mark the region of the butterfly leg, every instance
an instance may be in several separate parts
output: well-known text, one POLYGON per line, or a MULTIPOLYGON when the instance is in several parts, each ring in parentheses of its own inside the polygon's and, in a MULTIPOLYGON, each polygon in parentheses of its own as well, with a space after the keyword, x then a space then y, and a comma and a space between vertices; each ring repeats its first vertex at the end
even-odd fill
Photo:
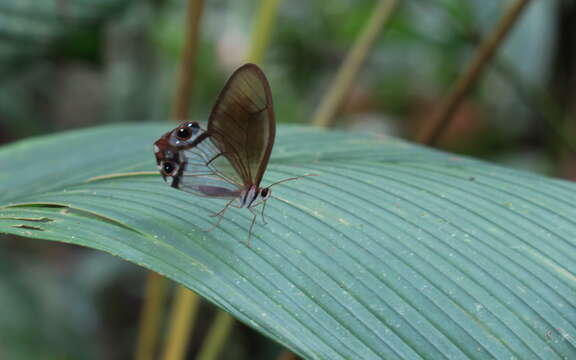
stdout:
POLYGON ((248 207, 248 209, 253 215, 253 216, 249 230, 248 243, 248 247, 251 247, 251 243, 252 231, 255 224, 255 221, 258 215, 251 207, 248 207))
POLYGON ((218 227, 223 217, 225 212, 235 199, 232 199, 227 203, 223 209, 216 213, 215 213, 208 216, 213 217, 218 216, 218 220, 208 229, 204 231, 209 232, 213 230, 218 227))
POLYGON ((266 203, 266 200, 264 200, 254 204, 247 208, 253 213, 251 214, 256 214, 253 212, 253 208, 255 208, 261 205, 261 204, 263 205, 262 208, 261 215, 263 224, 266 225, 267 223, 267 222, 264 215, 266 203))
POLYGON ((266 225, 267 223, 266 218, 265 220, 264 212, 266 205, 266 200, 264 200, 263 203, 261 215, 263 223, 264 224, 266 225))
POLYGON ((217 218, 219 219, 209 228, 203 231, 210 232, 218 227, 223 217, 223 215, 221 215, 217 218))
POLYGON ((236 199, 231 199, 225 206, 223 209, 216 213, 209 215, 211 217, 220 216, 220 217, 224 215, 224 213, 228 208, 236 199))

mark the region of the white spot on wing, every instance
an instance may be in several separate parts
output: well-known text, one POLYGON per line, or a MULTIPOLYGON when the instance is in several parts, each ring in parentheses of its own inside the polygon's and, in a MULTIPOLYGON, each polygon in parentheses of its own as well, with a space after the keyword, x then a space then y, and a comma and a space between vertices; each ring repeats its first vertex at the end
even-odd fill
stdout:
POLYGON ((159 147, 156 145, 154 145, 154 152, 157 153, 160 151, 159 147))

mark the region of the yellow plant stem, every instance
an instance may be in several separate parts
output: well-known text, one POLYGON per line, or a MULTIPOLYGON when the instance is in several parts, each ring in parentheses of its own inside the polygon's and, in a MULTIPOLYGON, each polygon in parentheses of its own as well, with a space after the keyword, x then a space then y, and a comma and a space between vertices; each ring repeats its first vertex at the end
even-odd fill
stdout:
POLYGON ((181 286, 178 286, 170 318, 170 326, 167 333, 165 348, 161 357, 162 360, 181 360, 185 358, 190 335, 190 331, 194 322, 197 313, 197 309, 201 299, 193 292, 181 286))
POLYGON ((341 106, 343 101, 366 58, 382 30, 388 22, 398 5, 399 0, 379 0, 375 8, 371 17, 346 57, 328 91, 322 101, 316 113, 313 118, 312 124, 322 127, 328 127, 341 106))
POLYGON ((235 319, 227 313, 223 311, 219 311, 216 316, 216 318, 213 323, 203 344, 200 352, 196 359, 199 360, 213 360, 218 359, 218 356, 232 329, 235 322, 235 319))
POLYGON ((141 313, 139 330, 135 358, 137 360, 153 360, 155 357, 155 353, 159 331, 162 323, 162 315, 167 292, 167 280, 160 275, 154 272, 148 272, 145 294, 145 301, 141 313))
POLYGON ((257 17, 252 34, 251 49, 248 57, 248 61, 254 63, 259 63, 262 61, 263 55, 268 45, 272 26, 278 10, 279 0, 261 0, 257 17))

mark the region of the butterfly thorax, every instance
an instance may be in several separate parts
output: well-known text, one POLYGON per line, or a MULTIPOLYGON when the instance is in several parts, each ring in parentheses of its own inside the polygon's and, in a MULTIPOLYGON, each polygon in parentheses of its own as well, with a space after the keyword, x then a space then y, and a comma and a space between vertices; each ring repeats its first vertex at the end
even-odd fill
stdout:
POLYGON ((268 188, 262 188, 255 186, 257 185, 252 185, 241 193, 239 200, 239 207, 242 208, 246 207, 247 208, 258 205, 269 198, 271 194, 271 190, 268 188))

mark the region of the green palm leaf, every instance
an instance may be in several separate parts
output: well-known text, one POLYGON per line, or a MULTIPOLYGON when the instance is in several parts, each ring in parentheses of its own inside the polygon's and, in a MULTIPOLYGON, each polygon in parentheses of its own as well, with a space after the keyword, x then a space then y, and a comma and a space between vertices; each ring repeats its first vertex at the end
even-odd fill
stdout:
POLYGON ((576 186, 570 183, 499 167, 386 138, 297 127, 282 127, 263 185, 285 178, 310 173, 319 175, 276 186, 266 209, 267 225, 256 224, 251 248, 245 245, 251 216, 245 209, 230 209, 218 229, 205 233, 215 219, 208 216, 223 207, 223 201, 196 197, 167 187, 155 170, 151 145, 170 125, 123 125, 78 131, 19 142, 0 150, 0 232, 29 237, 67 242, 103 250, 158 272, 194 290, 245 323, 309 359, 431 358, 476 359, 557 359, 576 358, 576 186))

